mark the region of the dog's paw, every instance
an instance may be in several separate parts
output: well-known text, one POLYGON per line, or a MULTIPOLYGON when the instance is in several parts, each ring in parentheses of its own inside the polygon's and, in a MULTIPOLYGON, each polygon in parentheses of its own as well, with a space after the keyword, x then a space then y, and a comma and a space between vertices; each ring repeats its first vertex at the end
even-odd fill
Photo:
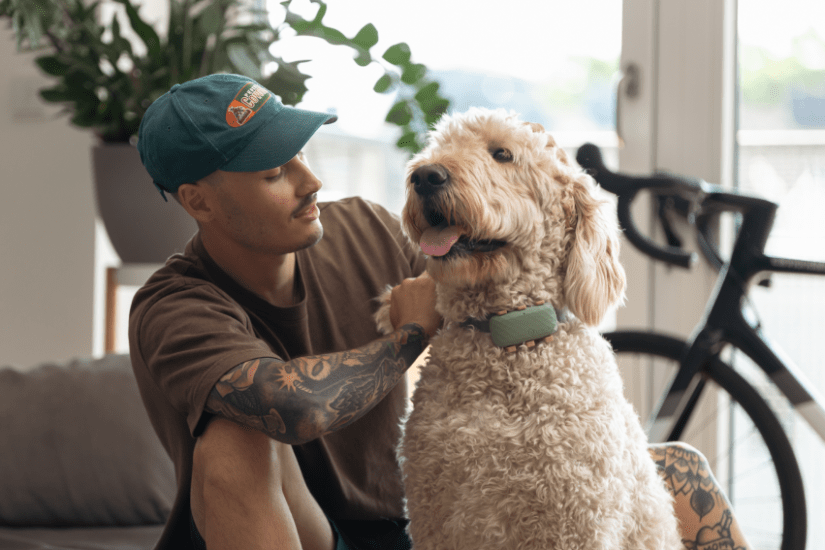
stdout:
POLYGON ((386 290, 380 296, 376 298, 380 305, 377 311, 374 315, 374 319, 376 323, 377 328, 380 333, 386 335, 392 333, 394 330, 390 317, 390 299, 393 286, 387 285, 386 290))

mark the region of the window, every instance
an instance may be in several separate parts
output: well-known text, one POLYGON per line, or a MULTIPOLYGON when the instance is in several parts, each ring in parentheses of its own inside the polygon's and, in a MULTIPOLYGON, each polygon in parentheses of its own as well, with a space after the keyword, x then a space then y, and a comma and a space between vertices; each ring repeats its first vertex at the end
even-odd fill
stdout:
MULTIPOLYGON (((825 134, 825 4, 803 0, 788 0, 778 11, 776 4, 767 0, 739 0, 738 31, 739 96, 738 100, 738 187, 778 203, 780 207, 767 248, 768 255, 825 262, 825 134)), ((774 274, 770 288, 756 287, 751 291, 753 305, 766 334, 780 346, 820 392, 825 393, 825 371, 819 344, 825 334, 825 315, 820 307, 825 301, 825 277, 774 274)), ((822 495, 825 483, 821 461, 825 453, 825 444, 770 386, 764 382, 764 375, 751 369, 747 358, 737 358, 740 367, 762 384, 788 433, 801 468, 806 489, 809 523, 808 547, 815 548, 825 547, 825 534, 815 519, 825 517, 822 495)))
MULTIPOLYGON (((823 148, 821 105, 825 96, 825 61, 821 44, 825 31, 820 3, 798 0, 781 5, 764 0, 624 0, 623 69, 630 61, 641 67, 642 95, 636 99, 620 96, 625 147, 620 153, 622 171, 647 173, 661 168, 758 193, 780 203, 780 210, 768 253, 825 261, 822 224, 823 148)), ((628 306, 619 312, 619 326, 648 328, 688 336, 704 310, 704 299, 714 286, 716 273, 700 264, 690 272, 652 264, 630 249, 623 260, 629 268, 649 275, 631 282, 628 306)), ((812 346, 825 331, 825 318, 815 304, 823 301, 825 284, 821 277, 775 277, 772 289, 755 288, 751 295, 767 335, 775 339, 823 391, 822 360, 812 346)), ((817 497, 825 487, 820 464, 825 448, 800 419, 785 413, 788 409, 777 396, 769 395, 794 439, 808 493, 810 547, 822 547, 825 530, 813 519, 823 516, 822 501, 817 497)), ((762 517, 759 502, 749 509, 745 491, 732 489, 737 516, 752 544, 775 519, 762 517)), ((721 440, 736 429, 721 412, 714 423, 721 440)), ((737 368, 748 369, 747 362, 737 358, 737 368)), ((723 479, 724 469, 714 472, 723 479)))
MULTIPOLYGON (((503 5, 490 0, 468 3, 422 0, 399 10, 397 6, 378 0, 330 1, 323 21, 352 37, 365 23, 373 23, 379 32, 379 43, 371 50, 379 54, 392 44, 405 41, 411 48, 413 60, 426 65, 441 86, 441 93, 452 101, 452 110, 463 111, 472 106, 514 109, 528 121, 539 122, 571 153, 584 141, 594 141, 607 148, 606 157, 615 164, 615 79, 621 47, 622 4, 618 1, 588 0, 579 2, 551 3, 540 0, 520 0, 503 5)), ((340 118, 337 123, 321 129, 309 146, 310 161, 326 186, 320 193, 322 200, 357 194, 380 203, 398 213, 403 205, 403 167, 407 157, 392 147, 398 132, 382 120, 392 103, 392 96, 377 94, 371 89, 381 73, 377 67, 360 68, 353 62, 348 49, 333 47, 315 38, 286 36, 272 47, 276 54, 287 60, 313 59, 301 67, 314 76, 306 83, 310 89, 300 107, 317 110, 334 109, 340 118)), ((313 17, 319 8, 308 0, 294 0, 289 8, 306 18, 313 17)), ((269 5, 273 19, 283 18, 283 8, 273 0, 269 5)))

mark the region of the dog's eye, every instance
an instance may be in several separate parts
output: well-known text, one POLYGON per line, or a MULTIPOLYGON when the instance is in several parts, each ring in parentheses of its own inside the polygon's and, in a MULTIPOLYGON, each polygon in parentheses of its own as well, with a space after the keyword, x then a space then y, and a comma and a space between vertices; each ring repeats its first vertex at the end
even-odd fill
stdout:
POLYGON ((513 156, 512 152, 507 149, 503 148, 498 148, 493 153, 493 157, 496 161, 501 162, 513 162, 513 156))

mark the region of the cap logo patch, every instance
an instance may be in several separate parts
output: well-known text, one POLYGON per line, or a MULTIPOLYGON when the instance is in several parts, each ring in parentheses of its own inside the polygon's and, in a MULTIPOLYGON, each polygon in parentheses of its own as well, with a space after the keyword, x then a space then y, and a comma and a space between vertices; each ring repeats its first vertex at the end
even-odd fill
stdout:
POLYGON ((227 108, 226 115, 226 122, 232 127, 240 127, 249 121, 268 100, 272 94, 265 88, 253 82, 248 82, 240 90, 227 108))

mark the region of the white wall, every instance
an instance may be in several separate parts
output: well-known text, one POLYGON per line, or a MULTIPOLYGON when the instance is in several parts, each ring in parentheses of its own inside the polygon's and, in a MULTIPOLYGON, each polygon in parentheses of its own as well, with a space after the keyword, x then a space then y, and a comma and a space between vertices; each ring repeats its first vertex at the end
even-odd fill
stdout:
POLYGON ((55 117, 59 108, 40 101, 36 90, 49 83, 34 65, 34 54, 17 54, 13 37, 4 20, 0 36, 0 103, 5 107, 0 112, 0 323, 0 365, 15 364, 27 369, 43 361, 59 361, 92 353, 95 228, 90 152, 93 135, 70 127, 67 117, 55 117))

